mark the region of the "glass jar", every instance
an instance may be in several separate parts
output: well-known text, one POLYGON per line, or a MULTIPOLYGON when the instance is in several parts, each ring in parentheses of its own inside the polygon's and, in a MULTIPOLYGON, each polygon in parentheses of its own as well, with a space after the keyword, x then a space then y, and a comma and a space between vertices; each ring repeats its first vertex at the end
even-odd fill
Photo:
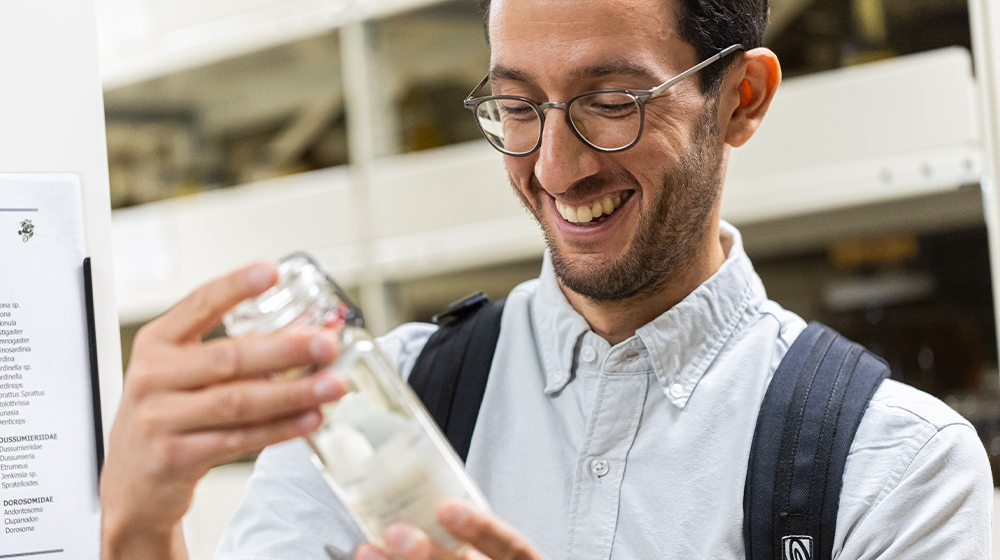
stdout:
MULTIPOLYGON (((464 499, 485 510, 489 506, 472 480, 465 473, 461 461, 420 402, 364 328, 362 315, 342 290, 308 254, 296 253, 280 260, 278 283, 259 297, 242 302, 222 319, 229 336, 325 326, 339 333, 341 355, 332 367, 345 376, 348 392, 341 400, 321 407, 323 419, 319 428, 307 438, 315 464, 371 542, 383 547, 383 532, 392 523, 403 522, 419 528, 444 547, 458 551, 463 545, 441 528, 436 519, 437 508, 446 498, 464 499)), ((302 368, 285 375, 303 376, 314 372, 302 368)))

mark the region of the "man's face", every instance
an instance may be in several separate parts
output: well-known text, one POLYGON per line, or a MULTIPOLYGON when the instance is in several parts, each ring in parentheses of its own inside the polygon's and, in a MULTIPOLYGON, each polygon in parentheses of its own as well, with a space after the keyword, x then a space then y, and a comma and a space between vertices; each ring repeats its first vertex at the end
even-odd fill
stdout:
MULTIPOLYGON (((714 217, 725 159, 715 102, 701 93, 697 77, 691 77, 646 104, 645 125, 640 142, 626 152, 602 154, 583 144, 568 127, 563 110, 547 110, 541 148, 529 157, 504 157, 512 185, 544 230, 557 276, 567 288, 595 301, 613 301, 653 291, 692 264, 714 217), (584 224, 581 209, 601 206, 603 215, 584 224), (609 214, 605 211, 618 200, 622 203, 609 214)), ((494 0, 490 13, 491 83, 494 94, 524 96, 537 102, 566 101, 579 93, 600 89, 649 89, 699 63, 694 49, 679 36, 672 5, 662 0, 494 0)))

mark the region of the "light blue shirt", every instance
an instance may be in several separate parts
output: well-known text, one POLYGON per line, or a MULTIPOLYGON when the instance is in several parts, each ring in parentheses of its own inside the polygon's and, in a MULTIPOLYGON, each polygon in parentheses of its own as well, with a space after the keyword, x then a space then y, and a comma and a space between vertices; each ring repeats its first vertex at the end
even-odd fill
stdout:
MULTIPOLYGON (((773 372, 806 323, 768 299, 733 227, 722 223, 722 241, 728 257, 719 271, 676 306, 638 330, 632 338, 613 346, 595 334, 562 295, 547 258, 539 279, 518 286, 507 298, 494 360, 466 466, 497 514, 519 529, 552 560, 743 559, 743 490, 757 414, 773 372)), ((834 542, 834 559, 989 559, 993 492, 988 460, 972 426, 937 399, 894 381, 885 381, 877 391, 858 430, 847 461, 834 542)), ((218 560, 348 558, 364 538, 314 467, 304 443, 296 441, 268 448, 258 459, 246 496, 224 535, 216 555, 218 560)), ((435 326, 410 324, 379 339, 384 350, 406 376, 435 326)))

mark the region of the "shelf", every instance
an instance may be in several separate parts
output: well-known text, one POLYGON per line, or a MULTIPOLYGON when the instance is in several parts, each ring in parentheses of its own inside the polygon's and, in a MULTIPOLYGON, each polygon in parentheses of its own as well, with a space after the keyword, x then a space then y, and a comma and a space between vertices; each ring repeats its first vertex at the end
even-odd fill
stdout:
MULTIPOLYGON (((274 258, 295 250, 313 251, 347 286, 361 283, 367 255, 381 279, 393 281, 539 256, 545 247, 538 229, 511 192, 499 155, 482 140, 376 160, 370 178, 371 217, 352 213, 350 167, 342 166, 117 211, 113 215, 121 322, 142 321, 156 315, 201 282, 256 258, 274 258), (363 228, 355 225, 355 219, 368 220, 363 228), (356 231, 370 231, 369 238, 361 238, 356 231)), ((723 217, 739 225, 764 223, 794 216, 949 191, 977 182, 981 174, 970 62, 966 50, 950 49, 789 81, 775 101, 761 132, 744 148, 733 151, 723 202, 723 217)))
POLYGON ((298 249, 315 254, 345 286, 360 283, 366 251, 372 251, 372 261, 386 280, 397 280, 500 262, 538 257, 545 248, 537 228, 511 193, 498 154, 482 141, 445 148, 380 160, 372 179, 372 239, 359 239, 352 219, 365 219, 351 213, 348 167, 338 167, 116 211, 113 216, 119 310, 122 323, 140 322, 155 316, 200 283, 251 260, 278 257, 298 249))
POLYGON ((387 16, 437 3, 441 0, 367 0, 360 2, 349 0, 213 0, 208 2, 193 0, 97 0, 97 6, 101 43, 101 75, 106 88, 122 86, 323 33, 351 22, 387 16))
POLYGON ((968 50, 951 48, 794 79, 782 85, 758 133, 745 147, 732 152, 722 214, 734 222, 746 223, 947 190, 978 182, 983 174, 972 64, 968 50))

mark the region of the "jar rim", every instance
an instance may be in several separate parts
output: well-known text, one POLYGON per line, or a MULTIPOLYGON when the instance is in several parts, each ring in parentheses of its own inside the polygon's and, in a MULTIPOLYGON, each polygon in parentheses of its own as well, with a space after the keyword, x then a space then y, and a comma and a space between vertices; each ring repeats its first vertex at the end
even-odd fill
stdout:
MULTIPOLYGON (((313 257, 302 251, 285 256, 279 260, 278 269, 279 278, 277 283, 259 296, 243 301, 226 314, 223 320, 227 333, 232 337, 254 332, 271 332, 288 326, 312 308, 321 308, 325 311, 333 311, 344 325, 363 326, 363 320, 360 310, 351 302, 344 291, 325 271, 313 257)), ((317 326, 328 323, 322 320, 317 326)))

